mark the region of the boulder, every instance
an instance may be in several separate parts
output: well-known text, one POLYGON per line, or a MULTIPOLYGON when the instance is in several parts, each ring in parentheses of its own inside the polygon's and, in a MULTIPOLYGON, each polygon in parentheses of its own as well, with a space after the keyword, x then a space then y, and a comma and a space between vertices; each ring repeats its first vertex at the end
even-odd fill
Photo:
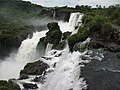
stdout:
POLYGON ((28 79, 29 78, 27 74, 22 74, 21 76, 20 74, 19 80, 26 79, 28 79))
POLYGON ((35 77, 33 81, 35 82, 39 82, 43 84, 45 81, 44 82, 45 77, 43 76, 38 76, 40 77, 35 77))
POLYGON ((120 45, 118 45, 114 43, 111 43, 107 45, 108 50, 109 50, 113 52, 120 52, 120 45))
POLYGON ((38 88, 37 84, 28 83, 24 83, 23 86, 25 89, 37 89, 38 88))
POLYGON ((49 69, 49 65, 45 63, 42 61, 38 60, 38 61, 32 63, 28 63, 24 68, 24 69, 20 71, 20 75, 24 74, 31 75, 42 75, 43 73, 44 72, 45 72, 48 67, 49 69))
POLYGON ((117 56, 118 59, 120 59, 120 53, 118 53, 117 56))

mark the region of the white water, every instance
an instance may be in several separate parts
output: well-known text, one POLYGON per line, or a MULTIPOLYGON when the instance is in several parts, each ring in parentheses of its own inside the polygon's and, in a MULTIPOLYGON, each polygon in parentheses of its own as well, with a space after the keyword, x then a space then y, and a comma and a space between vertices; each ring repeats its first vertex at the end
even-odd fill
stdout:
POLYGON ((82 14, 78 12, 79 13, 72 13, 70 17, 69 22, 70 26, 75 26, 73 27, 77 26, 80 26, 82 22, 81 19, 81 17, 84 15, 82 14))
POLYGON ((3 79, 7 80, 11 78, 17 78, 19 77, 19 73, 22 68, 23 68, 25 64, 36 59, 36 49, 37 43, 40 41, 38 40, 46 35, 44 34, 48 31, 43 31, 39 32, 35 32, 34 31, 33 36, 30 40, 29 38, 23 41, 17 53, 14 53, 10 55, 11 56, 7 58, 2 62, 0 64, 0 79, 4 80, 3 79))
POLYGON ((82 80, 84 80, 84 78, 79 78, 80 76, 80 68, 85 66, 81 64, 82 65, 78 65, 83 62, 88 63, 88 61, 81 60, 80 56, 85 54, 87 51, 83 53, 75 52, 71 53, 70 54, 69 49, 67 46, 65 49, 61 51, 57 51, 57 54, 56 55, 52 54, 54 51, 54 50, 49 52, 46 57, 50 57, 53 59, 51 60, 46 60, 48 61, 44 60, 46 61, 42 60, 45 62, 49 65, 50 65, 51 69, 55 71, 46 75, 48 76, 46 76, 47 78, 45 83, 41 88, 40 90, 67 90, 73 88, 73 90, 82 90, 84 87, 84 89, 87 88, 86 82, 82 80), (58 54, 59 54, 62 53, 62 55, 58 57, 54 57, 58 54), (54 69, 53 67, 54 63, 56 63, 56 67, 54 69))
MULTIPOLYGON (((50 66, 49 70, 53 70, 53 72, 52 73, 48 73, 46 76, 47 79, 45 80, 46 82, 42 85, 40 90, 70 90, 68 89, 79 90, 85 89, 87 88, 86 81, 85 83, 84 78, 79 78, 80 76, 80 68, 83 67, 84 67, 84 65, 80 63, 86 63, 90 62, 88 60, 84 61, 86 60, 81 60, 80 56, 84 55, 88 52, 86 51, 82 53, 78 52, 76 52, 70 53, 69 50, 68 44, 65 49, 60 51, 56 50, 51 50, 47 53, 45 57, 51 58, 53 59, 47 60, 42 60, 50 66), (53 67, 56 63, 56 67, 55 68, 53 67), (54 55, 53 53, 56 51, 56 52, 54 55), (56 57, 57 56, 59 57, 56 57)), ((77 13, 73 13, 72 15, 71 13, 71 19, 70 17, 69 23, 65 23, 63 24, 60 22, 59 24, 62 31, 63 32, 69 31, 74 32, 74 26, 78 24, 80 20, 79 20, 82 15, 77 13), (72 24, 74 25, 71 25, 72 24)), ((90 41, 89 37, 85 42, 82 43, 82 45, 89 42, 90 41)))
MULTIPOLYGON (((82 53, 76 52, 71 53, 70 54, 68 44, 65 49, 61 50, 51 50, 52 45, 50 44, 48 44, 46 50, 45 58, 46 57, 51 58, 53 59, 48 60, 42 59, 43 61, 47 63, 50 67, 48 70, 53 70, 53 72, 47 74, 45 82, 46 81, 43 85, 39 84, 37 85, 40 86, 38 90, 66 90, 70 89, 77 90, 81 90, 87 88, 86 81, 85 83, 84 78, 79 78, 80 76, 80 68, 84 66, 83 64, 79 64, 85 62, 85 63, 89 63, 87 62, 89 61, 81 60, 80 56, 88 52, 86 51, 82 53), (53 52, 57 51, 56 52, 56 53, 53 52), (55 66, 57 67, 54 67, 55 66)), ((13 55, 13 54, 3 62, 1 63, 0 68, 0 79, 7 79, 14 78, 18 78, 19 74, 19 71, 23 68, 25 64, 32 61, 36 59, 36 47, 38 42, 41 37, 45 36, 45 33, 48 31, 43 31, 39 32, 35 32, 33 35, 32 39, 29 39, 29 38, 23 41, 20 48, 19 47, 18 53, 17 53, 13 55)), ((62 22, 63 21, 58 22, 60 26, 60 28, 62 32, 70 31, 71 32, 75 32, 74 26, 75 27, 77 24, 78 26, 82 15, 79 13, 72 13, 68 24, 66 21, 66 23, 62 22)), ((25 80, 21 82, 30 82, 32 81, 29 81, 25 80)))

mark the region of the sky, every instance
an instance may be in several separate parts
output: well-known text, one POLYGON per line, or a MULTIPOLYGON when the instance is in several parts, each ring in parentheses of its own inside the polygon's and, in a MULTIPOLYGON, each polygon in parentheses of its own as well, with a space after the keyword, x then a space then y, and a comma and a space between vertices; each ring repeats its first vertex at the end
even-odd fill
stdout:
POLYGON ((36 4, 49 7, 58 6, 63 6, 68 5, 69 6, 82 5, 89 5, 94 7, 94 6, 98 5, 107 6, 115 4, 120 4, 120 0, 23 0, 25 1, 29 1, 36 4))

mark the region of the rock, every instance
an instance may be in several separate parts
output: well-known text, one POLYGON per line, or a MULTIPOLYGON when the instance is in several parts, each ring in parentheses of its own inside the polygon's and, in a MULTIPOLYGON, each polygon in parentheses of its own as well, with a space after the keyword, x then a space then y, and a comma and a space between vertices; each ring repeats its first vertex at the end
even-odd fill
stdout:
POLYGON ((33 81, 35 82, 39 82, 43 84, 45 81, 44 82, 45 77, 43 76, 38 76, 40 77, 35 77, 33 81))
POLYGON ((120 53, 118 53, 117 56, 118 59, 120 59, 120 53))
POLYGON ((89 44, 89 48, 95 48, 96 49, 105 47, 104 46, 104 42, 100 41, 102 40, 92 39, 89 44))
POLYGON ((111 43, 106 46, 108 49, 109 50, 113 52, 120 52, 120 45, 118 45, 114 43, 111 43))
POLYGON ((37 84, 28 83, 24 83, 23 86, 25 89, 37 89, 38 88, 37 84))
POLYGON ((48 23, 47 26, 49 30, 46 34, 46 37, 41 38, 37 46, 37 49, 41 52, 42 51, 43 52, 44 51, 45 53, 45 49, 48 43, 51 44, 53 44, 53 47, 51 47, 55 49, 57 47, 58 48, 59 46, 59 48, 63 47, 64 43, 62 42, 60 42, 62 37, 62 31, 61 33, 60 28, 57 22, 50 22, 52 23, 48 23), (43 51, 43 49, 44 49, 44 50, 43 51))
POLYGON ((26 79, 28 79, 29 78, 27 74, 22 74, 21 76, 20 74, 19 80, 26 79))
POLYGON ((59 10, 61 11, 57 10, 59 11, 56 11, 55 18, 59 20, 68 21, 69 21, 70 15, 71 12, 65 11, 59 10))
POLYGON ((31 63, 27 63, 29 64, 25 65, 24 69, 20 71, 20 75, 24 74, 31 75, 42 75, 43 73, 43 71, 44 73, 46 69, 49 68, 49 65, 45 63, 42 61, 38 60, 38 61, 31 63))
POLYGON ((61 41, 62 33, 60 30, 60 28, 57 22, 51 22, 50 24, 49 22, 47 26, 49 30, 46 34, 47 35, 46 38, 47 43, 49 43, 53 44, 54 47, 56 45, 61 41))

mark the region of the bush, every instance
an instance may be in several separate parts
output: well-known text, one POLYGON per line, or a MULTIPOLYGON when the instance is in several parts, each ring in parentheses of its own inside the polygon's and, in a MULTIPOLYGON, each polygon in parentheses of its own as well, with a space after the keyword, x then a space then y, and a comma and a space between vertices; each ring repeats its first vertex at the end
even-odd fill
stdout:
POLYGON ((97 15, 97 17, 96 15, 90 23, 90 31, 92 32, 94 32, 99 31, 97 32, 101 31, 101 29, 104 24, 106 20, 106 18, 102 16, 97 15))
POLYGON ((8 81, 0 81, 0 90, 20 90, 20 87, 16 84, 11 81, 6 82, 8 81))
POLYGON ((105 36, 106 37, 111 35, 112 31, 112 27, 111 23, 106 22, 102 27, 101 32, 101 36, 105 36))
POLYGON ((88 29, 84 27, 80 27, 77 33, 78 34, 75 34, 73 35, 68 38, 68 42, 70 50, 71 51, 72 51, 75 44, 80 42, 86 40, 86 39, 89 35, 89 30, 88 29))

